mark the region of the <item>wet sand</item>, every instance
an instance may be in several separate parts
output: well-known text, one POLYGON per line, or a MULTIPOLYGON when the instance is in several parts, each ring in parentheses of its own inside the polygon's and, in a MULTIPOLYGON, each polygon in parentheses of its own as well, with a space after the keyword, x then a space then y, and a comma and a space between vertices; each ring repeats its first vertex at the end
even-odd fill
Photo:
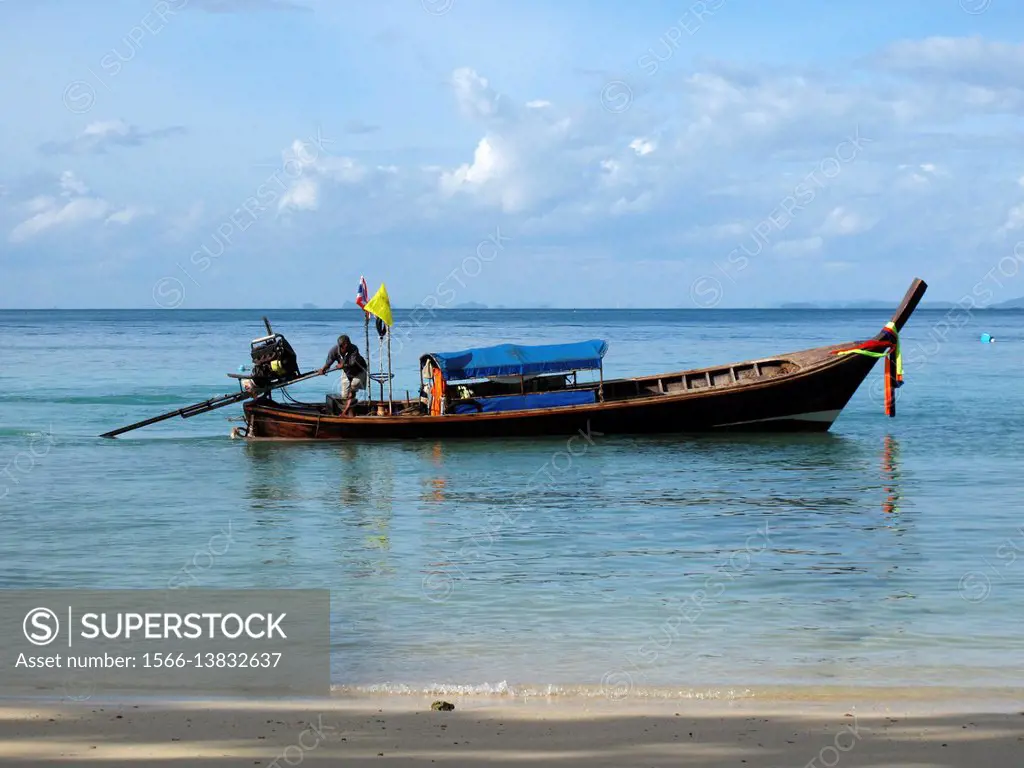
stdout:
POLYGON ((630 766, 858 766, 918 768, 969 768, 1024 764, 1024 713, 1007 708, 958 707, 957 703, 922 705, 922 698, 887 700, 884 694, 861 694, 852 708, 828 698, 806 703, 795 700, 614 702, 575 699, 522 701, 479 698, 451 698, 455 711, 431 711, 432 698, 409 696, 347 698, 287 703, 266 701, 236 702, 131 701, 47 704, 9 701, 0 703, 0 766, 124 765, 150 768, 174 766, 323 766, 332 765, 475 766, 485 765, 630 766))

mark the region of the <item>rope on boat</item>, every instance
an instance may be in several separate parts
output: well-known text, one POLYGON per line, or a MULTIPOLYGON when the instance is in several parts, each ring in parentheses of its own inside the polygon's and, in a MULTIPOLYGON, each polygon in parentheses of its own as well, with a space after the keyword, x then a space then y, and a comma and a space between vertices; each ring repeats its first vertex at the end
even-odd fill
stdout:
POLYGON ((303 404, 291 396, 286 387, 280 390, 280 394, 288 401, 294 404, 303 404))
POLYGON ((856 347, 832 352, 837 355, 858 354, 876 358, 885 358, 885 405, 887 416, 895 417, 895 390, 903 385, 903 365, 899 335, 894 322, 890 321, 884 327, 882 333, 886 338, 869 340, 856 347))

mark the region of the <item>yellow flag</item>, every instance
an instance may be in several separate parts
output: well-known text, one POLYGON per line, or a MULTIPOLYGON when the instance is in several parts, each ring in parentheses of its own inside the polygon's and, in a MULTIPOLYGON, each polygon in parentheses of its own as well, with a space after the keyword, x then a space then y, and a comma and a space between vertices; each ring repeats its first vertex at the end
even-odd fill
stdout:
POLYGON ((393 324, 393 319, 389 297, 383 282, 375 295, 362 307, 365 311, 378 317, 390 328, 393 324))

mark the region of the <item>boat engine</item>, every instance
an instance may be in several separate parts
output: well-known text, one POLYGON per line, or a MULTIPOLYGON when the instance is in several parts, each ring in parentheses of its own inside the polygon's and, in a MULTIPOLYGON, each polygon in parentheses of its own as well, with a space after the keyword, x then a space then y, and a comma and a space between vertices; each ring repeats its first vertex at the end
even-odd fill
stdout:
POLYGON ((252 376, 253 383, 258 386, 274 383, 281 380, 287 380, 298 376, 300 372, 295 352, 287 340, 280 333, 273 334, 253 340, 251 344, 252 376))

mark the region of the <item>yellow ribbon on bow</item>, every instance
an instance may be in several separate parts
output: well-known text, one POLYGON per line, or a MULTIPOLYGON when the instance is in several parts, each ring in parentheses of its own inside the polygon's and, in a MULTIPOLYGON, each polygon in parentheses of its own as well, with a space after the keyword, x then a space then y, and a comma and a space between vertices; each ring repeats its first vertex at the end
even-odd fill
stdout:
POLYGON ((845 350, 841 350, 835 353, 836 355, 857 354, 878 358, 883 358, 892 353, 895 361, 897 381, 902 382, 903 368, 899 334, 895 326, 894 322, 891 321, 885 324, 885 329, 891 332, 895 339, 894 346, 880 352, 862 348, 857 348, 845 350))

